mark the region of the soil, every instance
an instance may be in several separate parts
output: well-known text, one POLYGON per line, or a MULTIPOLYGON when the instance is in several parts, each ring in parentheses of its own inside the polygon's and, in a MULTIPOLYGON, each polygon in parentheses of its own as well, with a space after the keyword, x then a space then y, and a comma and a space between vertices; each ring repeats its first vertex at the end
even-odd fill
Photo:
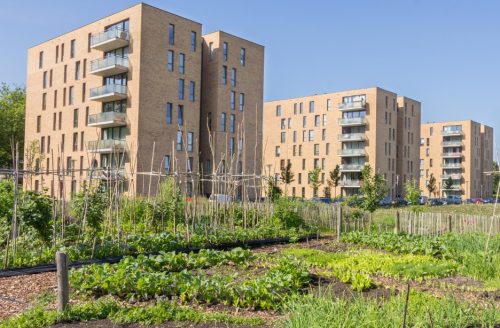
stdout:
POLYGON ((138 324, 116 324, 108 320, 98 320, 96 321, 83 322, 75 323, 60 323, 56 325, 52 326, 52 328, 119 328, 142 328, 146 327, 151 328, 191 328, 247 328, 254 327, 252 328, 267 327, 265 326, 258 326, 236 325, 221 323, 203 323, 181 322, 166 322, 159 325, 152 325, 146 326, 138 324))

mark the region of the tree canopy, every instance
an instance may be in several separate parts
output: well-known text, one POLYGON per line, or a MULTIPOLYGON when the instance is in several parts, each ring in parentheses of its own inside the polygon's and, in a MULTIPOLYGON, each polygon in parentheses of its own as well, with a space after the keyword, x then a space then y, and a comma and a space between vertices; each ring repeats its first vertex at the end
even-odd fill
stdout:
POLYGON ((12 167, 12 158, 11 139, 19 143, 19 157, 22 158, 23 151, 24 137, 25 100, 25 89, 17 86, 10 86, 4 83, 0 84, 0 167, 12 167))

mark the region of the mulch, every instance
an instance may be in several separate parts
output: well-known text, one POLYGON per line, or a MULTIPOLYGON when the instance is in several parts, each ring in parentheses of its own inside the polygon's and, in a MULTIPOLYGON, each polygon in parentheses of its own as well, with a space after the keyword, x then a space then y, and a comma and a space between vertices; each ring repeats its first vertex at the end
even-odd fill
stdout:
MULTIPOLYGON (((116 324, 108 320, 99 320, 95 321, 86 322, 70 323, 60 323, 56 325, 52 326, 52 328, 145 328, 143 327, 152 328, 219 328, 259 328, 259 326, 236 325, 221 323, 203 323, 181 322, 167 322, 157 325, 150 325, 146 326, 138 324, 116 324)), ((264 326, 260 326, 263 328, 264 326)))

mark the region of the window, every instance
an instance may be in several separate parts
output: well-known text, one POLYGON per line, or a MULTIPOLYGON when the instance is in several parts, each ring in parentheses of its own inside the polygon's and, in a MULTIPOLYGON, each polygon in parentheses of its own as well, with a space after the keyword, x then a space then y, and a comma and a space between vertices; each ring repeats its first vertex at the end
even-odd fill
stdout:
POLYGON ((230 116, 230 132, 233 133, 235 132, 235 116, 236 115, 232 114, 230 116))
POLYGON ((323 114, 322 117, 322 122, 323 126, 326 126, 327 122, 327 118, 326 114, 323 114))
POLYGON ((325 150, 325 154, 328 155, 329 155, 330 145, 329 143, 326 143, 325 150))
POLYGON ((64 44, 65 43, 61 44, 61 63, 64 59, 64 47, 65 49, 64 44))
POLYGON ((84 149, 84 134, 83 130, 80 134, 80 151, 83 151, 84 149))
POLYGON ((275 156, 278 157, 280 156, 280 146, 276 146, 275 149, 275 156))
POLYGON ((189 100, 193 102, 195 101, 195 83, 194 81, 190 81, 189 86, 189 100))
POLYGON ((300 173, 298 173, 298 184, 302 184, 302 174, 300 173))
POLYGON ((37 133, 40 133, 41 131, 41 116, 37 116, 37 133))
POLYGON ((197 41, 197 33, 193 31, 191 31, 191 51, 194 52, 196 51, 197 41))
POLYGON ((84 59, 83 64, 83 78, 87 77, 86 76, 86 73, 87 59, 84 59))
POLYGON ((230 109, 233 110, 235 109, 235 93, 236 92, 232 91, 230 93, 230 109))
POLYGON ((57 45, 56 47, 55 62, 58 63, 59 57, 59 46, 57 45))
POLYGON ((226 61, 228 60, 228 44, 227 42, 223 42, 223 60, 226 61))
POLYGON ((306 159, 302 159, 302 170, 305 170, 306 166, 306 159))
POLYGON ((281 120, 281 130, 285 130, 286 128, 286 119, 284 118, 282 119, 281 120))
POLYGON ((213 113, 209 112, 207 114, 207 121, 208 129, 211 130, 212 128, 212 114, 213 113))
POLYGON ((183 149, 183 135, 182 131, 177 131, 176 142, 176 150, 178 151, 182 151, 183 149))
POLYGON ((222 73, 221 80, 222 84, 226 85, 227 83, 227 66, 223 65, 222 69, 222 73))
POLYGON ((74 58, 76 51, 76 40, 74 39, 70 41, 70 58, 74 58))
POLYGON ((221 113, 221 132, 226 132, 226 113, 221 113))
POLYGON ((39 53, 39 67, 40 69, 43 68, 43 63, 44 53, 45 52, 41 51, 39 53))
POLYGON ((75 64, 75 80, 79 80, 80 78, 80 61, 77 61, 75 64))
POLYGON ((210 42, 209 45, 209 58, 211 62, 213 59, 213 42, 210 42))
POLYGON ((63 98, 62 96, 63 100, 63 106, 66 106, 66 88, 63 88, 63 98))
POLYGON ((319 127, 320 125, 320 115, 315 115, 315 127, 319 127))
POLYGON ((309 141, 314 141, 314 130, 309 130, 309 141))
POLYGON ((302 132, 302 141, 305 142, 306 142, 307 138, 307 132, 308 131, 304 130, 302 132))
POLYGON ((433 134, 433 127, 430 127, 430 136, 434 135, 433 134))
POLYGON ((245 98, 245 94, 244 93, 240 93, 239 96, 239 109, 241 112, 244 111, 245 98))
POLYGON ((303 105, 302 101, 299 105, 299 114, 302 114, 303 112, 303 105))
POLYGON ((82 86, 82 102, 85 102, 86 98, 86 83, 83 83, 82 86))
POLYGON ((49 87, 52 87, 52 79, 53 75, 53 71, 51 68, 49 75, 49 87))
POLYGON ((164 158, 164 169, 166 174, 170 173, 171 167, 171 162, 170 155, 165 155, 164 158))
POLYGON ((240 53, 240 64, 243 66, 245 66, 246 58, 246 50, 245 48, 241 48, 240 53))
POLYGON ((46 100, 47 96, 46 98, 47 94, 45 93, 43 93, 42 96, 42 110, 45 110, 46 108, 46 100))
POLYGON ((55 112, 53 115, 53 128, 54 132, 56 130, 57 122, 57 115, 55 112))
POLYGON ((79 111, 77 107, 75 110, 74 108, 73 122, 73 126, 74 128, 78 128, 79 111))
POLYGON ((293 145, 293 156, 296 156, 296 145, 293 145))
POLYGON ((89 110, 89 108, 87 105, 85 115, 85 126, 88 126, 89 110))
POLYGON ((179 72, 180 74, 184 74, 185 72, 185 55, 182 53, 180 53, 179 56, 179 72))
POLYGON ((307 124, 307 117, 305 116, 303 116, 303 127, 305 128, 307 124))
POLYGON ((169 38, 169 43, 170 45, 174 45, 175 39, 175 25, 173 24, 169 24, 168 30, 169 38))
POLYGON ((174 51, 170 50, 168 52, 167 62, 168 60, 167 65, 168 71, 173 71, 174 63, 173 64, 174 58, 174 51))
POLYGON ((177 122, 179 126, 185 125, 184 124, 184 109, 183 105, 178 105, 178 118, 177 122))
POLYGON ((67 65, 64 65, 63 81, 65 84, 67 81, 67 65))
POLYGON ((429 166, 432 167, 433 167, 433 159, 431 158, 429 162, 429 166))
POLYGON ((236 85, 237 73, 235 68, 232 68, 231 71, 231 84, 234 88, 236 85))
POLYGON ((49 72, 45 71, 43 73, 43 80, 42 82, 44 90, 46 87, 47 89, 48 81, 48 73, 49 72))
POLYGON ((285 143, 286 141, 286 132, 281 132, 281 143, 285 143))
POLYGON ((297 131, 293 131, 293 142, 296 143, 297 141, 297 131))
POLYGON ((171 124, 172 122, 172 117, 173 107, 172 103, 167 103, 166 106, 166 124, 171 124))
POLYGON ((279 117, 281 116, 281 105, 277 105, 276 108, 276 116, 279 117))
POLYGON ((292 126, 291 119, 291 118, 288 118, 288 129, 291 129, 291 124, 292 126))
POLYGON ((40 142, 40 153, 44 153, 45 149, 45 138, 46 137, 42 136, 40 142))
POLYGON ((178 94, 179 100, 184 100, 184 79, 179 79, 178 94))
POLYGON ((319 156, 319 152, 320 152, 319 148, 319 144, 314 144, 314 156, 319 156))
POLYGON ((302 145, 299 145, 299 152, 298 150, 299 156, 302 156, 302 145))
POLYGON ((78 132, 74 132, 73 135, 73 140, 72 147, 73 151, 78 151, 78 132))
POLYGON ((322 141, 325 141, 326 139, 326 129, 322 129, 322 141))
POLYGON ((69 87, 69 91, 68 104, 71 105, 74 103, 74 88, 75 87, 71 86, 69 87))
POLYGON ((327 111, 331 111, 332 107, 332 101, 331 99, 327 99, 327 111))
POLYGON ((193 132, 188 132, 187 145, 187 151, 192 152, 193 150, 193 132))
POLYGON ((310 101, 309 104, 309 112, 312 113, 314 112, 314 101, 310 101))
POLYGON ((235 140, 233 136, 229 141, 230 141, 229 146, 229 152, 231 156, 234 155, 234 150, 235 140))

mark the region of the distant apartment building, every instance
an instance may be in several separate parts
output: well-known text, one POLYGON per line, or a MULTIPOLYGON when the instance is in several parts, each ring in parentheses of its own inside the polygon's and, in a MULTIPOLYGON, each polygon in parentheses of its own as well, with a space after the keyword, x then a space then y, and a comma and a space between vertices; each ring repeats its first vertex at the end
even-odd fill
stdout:
POLYGON ((263 163, 263 174, 279 180, 281 169, 291 162, 295 180, 288 186, 288 195, 307 198, 323 196, 329 173, 339 164, 340 178, 339 186, 331 192, 332 196, 339 195, 347 196, 359 193, 361 183, 361 173, 365 165, 369 164, 375 173, 381 174, 385 177, 390 198, 402 195, 404 182, 415 179, 418 185, 418 168, 420 129, 420 103, 405 97, 398 97, 396 93, 375 87, 364 89, 354 90, 266 102, 264 106, 263 163), (316 195, 310 184, 310 172, 319 167, 321 186, 316 195))
POLYGON ((435 179, 435 193, 431 197, 446 197, 452 195, 460 196, 464 199, 480 197, 492 197, 492 177, 483 173, 493 170, 493 128, 470 120, 449 122, 429 123, 422 124, 420 146, 420 187, 424 195, 429 195, 428 185, 432 175, 435 179))
MULTIPOLYGON (((32 47, 28 51, 26 115, 26 146, 37 140, 40 153, 34 166, 39 173, 31 178, 28 188, 37 189, 47 188, 49 194, 56 196, 68 195, 77 191, 90 176, 115 184, 120 191, 142 194, 155 194, 161 175, 173 175, 187 192, 199 189, 200 157, 212 151, 201 146, 200 140, 208 139, 208 134, 199 128, 206 123, 207 111, 219 115, 220 107, 212 107, 211 101, 227 104, 228 130, 230 122, 230 89, 234 91, 242 109, 234 118, 234 125, 248 129, 242 115, 249 122, 257 121, 262 101, 263 48, 221 32, 207 35, 210 40, 223 40, 232 46, 223 61, 223 54, 218 51, 217 68, 210 64, 203 66, 205 45, 201 24, 140 2, 134 6, 32 47), (227 65, 228 91, 222 87, 220 70, 227 65), (230 86, 233 67, 236 86, 230 86), (256 104, 257 110, 246 110, 256 104), (202 86, 204 80, 208 86, 202 86)), ((252 148, 256 141, 248 140, 250 146, 242 149, 247 162, 258 160, 252 148)))

